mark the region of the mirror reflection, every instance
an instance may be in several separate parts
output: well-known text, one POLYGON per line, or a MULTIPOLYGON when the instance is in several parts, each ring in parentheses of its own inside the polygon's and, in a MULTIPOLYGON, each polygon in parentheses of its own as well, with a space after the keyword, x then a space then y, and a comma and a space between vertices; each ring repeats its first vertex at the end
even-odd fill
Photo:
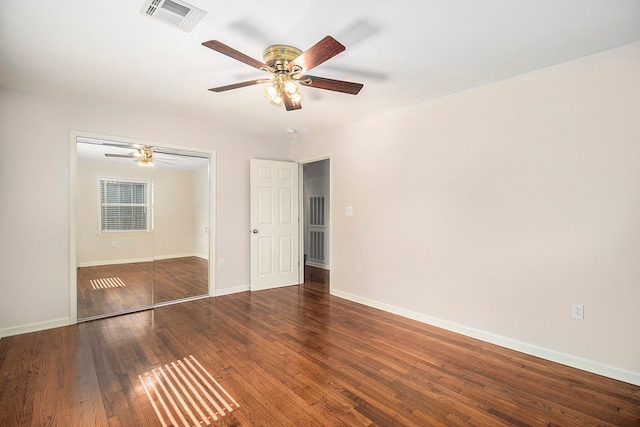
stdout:
POLYGON ((132 145, 117 142, 82 138, 77 144, 77 258, 78 320, 85 320, 149 308, 161 304, 208 295, 209 291, 209 158, 185 152, 156 147, 132 145))

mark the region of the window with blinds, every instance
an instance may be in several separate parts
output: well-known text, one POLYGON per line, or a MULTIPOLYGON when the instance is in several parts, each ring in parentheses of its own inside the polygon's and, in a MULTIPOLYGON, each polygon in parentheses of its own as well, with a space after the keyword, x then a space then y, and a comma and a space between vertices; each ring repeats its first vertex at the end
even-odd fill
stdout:
POLYGON ((100 233, 137 232, 149 231, 149 200, 148 193, 149 183, 145 181, 119 180, 100 178, 100 233))

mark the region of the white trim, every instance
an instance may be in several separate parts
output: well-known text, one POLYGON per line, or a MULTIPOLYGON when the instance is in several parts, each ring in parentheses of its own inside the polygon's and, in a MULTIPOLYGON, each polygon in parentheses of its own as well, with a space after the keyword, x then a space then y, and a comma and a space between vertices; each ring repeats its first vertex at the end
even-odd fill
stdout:
MULTIPOLYGON (((321 155, 293 160, 299 164, 299 181, 302 183, 299 187, 299 253, 299 259, 302 263, 304 259, 304 218, 301 217, 304 213, 304 195, 303 191, 304 183, 304 164, 311 163, 325 160, 329 160, 329 209, 327 213, 329 220, 328 229, 333 230, 333 216, 331 211, 333 204, 333 198, 334 194, 333 187, 333 179, 331 153, 321 155)), ((303 284, 305 280, 304 273, 304 265, 301 266, 299 273, 299 282, 303 284)), ((329 254, 333 253, 332 245, 333 237, 333 233, 329 233, 329 254)), ((326 263, 324 267, 317 264, 308 263, 306 264, 330 270, 330 263, 326 263)))
POLYGON ((217 290, 216 291, 215 297, 221 296, 238 293, 252 290, 250 285, 245 285, 243 286, 238 286, 230 288, 226 288, 217 290))
POLYGON ((69 319, 69 324, 76 324, 77 322, 77 224, 77 140, 78 134, 74 131, 70 131, 70 142, 69 181, 70 185, 69 190, 69 231, 70 235, 69 242, 69 264, 70 280, 69 319))
MULTIPOLYGON (((152 260, 162 260, 178 258, 197 256, 195 253, 185 253, 183 254, 174 254, 158 256, 154 256, 152 260)), ((206 259, 208 258, 203 258, 206 259)))
MULTIPOLYGON (((206 148, 185 146, 174 144, 101 134, 76 130, 70 130, 70 164, 69 168, 70 174, 70 204, 69 227, 70 245, 69 262, 70 280, 69 319, 66 324, 77 324, 77 270, 78 266, 77 261, 77 154, 77 144, 78 138, 104 140, 125 143, 135 145, 146 145, 173 150, 180 150, 195 154, 196 153, 206 154, 209 159, 209 167, 208 171, 209 181, 209 256, 195 255, 201 258, 212 260, 216 259, 216 241, 217 237, 216 212, 217 203, 216 196, 217 152, 206 148)), ((216 270, 209 261, 209 282, 208 297, 214 296, 216 285, 216 270)))
POLYGON ((635 372, 572 355, 563 353, 553 350, 466 326, 384 303, 337 290, 331 288, 332 295, 398 315, 427 324, 510 349, 582 370, 640 386, 640 372, 635 372))
POLYGON ((299 238, 298 247, 299 253, 298 257, 299 271, 298 282, 303 284, 305 280, 304 257, 305 248, 304 227, 304 164, 298 161, 298 183, 299 181, 298 190, 298 234, 299 238))
POLYGON ((209 285, 208 296, 214 297, 217 283, 216 277, 217 269, 215 265, 217 246, 217 173, 217 152, 214 150, 204 150, 210 155, 208 172, 209 182, 209 226, 208 230, 209 236, 209 255, 199 256, 209 261, 209 285))
POLYGON ((306 266, 309 266, 319 268, 325 270, 329 270, 329 266, 328 265, 324 263, 320 263, 308 260, 307 259, 306 266))
POLYGON ((181 303, 185 302, 198 300, 207 298, 211 298, 210 297, 209 295, 203 295, 205 294, 201 295, 174 300, 167 301, 165 302, 156 303, 150 308, 154 308, 167 306, 181 303))
POLYGON ((0 338, 3 338, 11 336, 34 332, 61 327, 67 326, 78 322, 72 322, 70 318, 61 318, 57 319, 39 322, 23 325, 1 329, 0 330, 0 338))
POLYGON ((207 256, 202 254, 188 253, 183 254, 175 254, 151 257, 128 259, 106 260, 94 261, 79 263, 78 262, 77 267, 88 267, 97 266, 114 265, 135 263, 146 262, 151 262, 155 260, 163 260, 180 258, 191 257, 195 257, 203 259, 208 260, 207 256))
POLYGON ((312 163, 324 160, 330 160, 331 158, 331 154, 323 154, 325 155, 321 155, 299 159, 293 160, 299 164, 303 164, 312 163))
POLYGON ((151 262, 155 259, 152 257, 148 257, 144 258, 129 259, 109 260, 105 260, 89 262, 77 263, 77 268, 86 267, 112 265, 127 264, 145 262, 151 262))

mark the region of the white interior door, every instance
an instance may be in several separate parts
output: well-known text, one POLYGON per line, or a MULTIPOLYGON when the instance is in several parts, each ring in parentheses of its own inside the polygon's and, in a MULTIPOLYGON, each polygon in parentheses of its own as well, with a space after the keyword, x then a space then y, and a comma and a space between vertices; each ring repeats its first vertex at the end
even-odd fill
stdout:
POLYGON ((253 291, 299 284, 299 248, 298 163, 252 159, 250 163, 251 257, 251 290, 253 291))

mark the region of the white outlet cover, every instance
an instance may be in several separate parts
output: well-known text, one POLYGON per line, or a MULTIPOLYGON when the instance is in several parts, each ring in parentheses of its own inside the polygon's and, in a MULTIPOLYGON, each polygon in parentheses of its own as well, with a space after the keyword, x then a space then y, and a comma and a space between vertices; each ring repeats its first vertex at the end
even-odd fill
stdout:
POLYGON ((573 304, 572 307, 572 317, 578 319, 583 320, 584 318, 584 306, 581 304, 573 304))

